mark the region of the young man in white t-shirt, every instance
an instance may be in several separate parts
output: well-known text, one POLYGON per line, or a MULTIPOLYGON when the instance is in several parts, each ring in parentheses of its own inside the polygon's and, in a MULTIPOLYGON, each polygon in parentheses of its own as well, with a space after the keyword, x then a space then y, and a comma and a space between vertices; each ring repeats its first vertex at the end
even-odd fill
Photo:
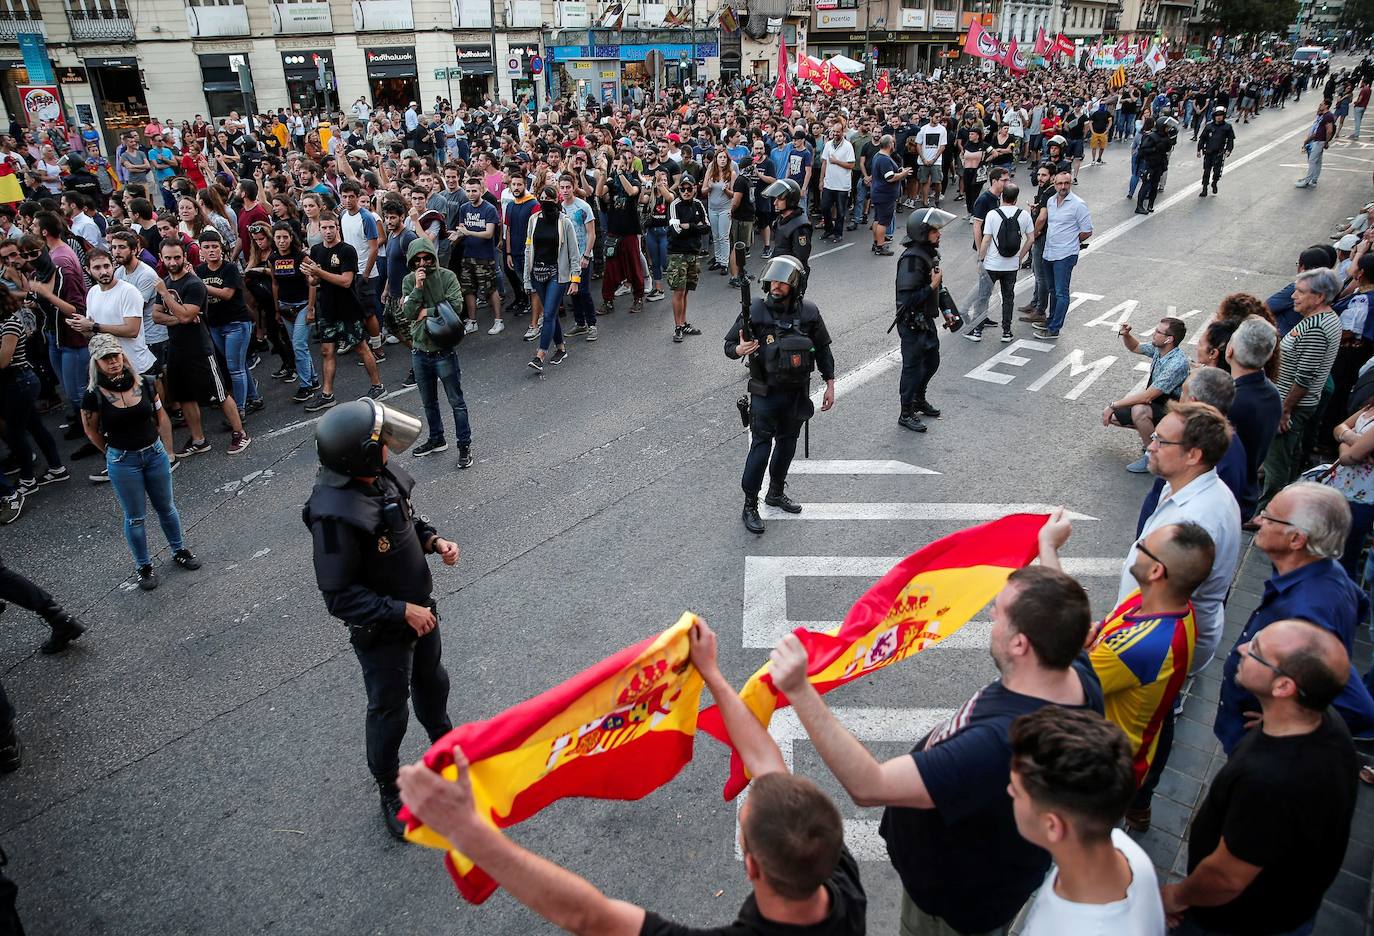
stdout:
POLYGON ((845 138, 845 123, 837 120, 832 127, 830 139, 826 141, 821 156, 823 170, 821 208, 827 232, 822 239, 837 242, 841 241, 845 225, 847 201, 852 182, 852 174, 856 162, 853 145, 845 138))
MULTIPOLYGON (((1001 193, 1001 205, 989 211, 983 222, 983 234, 978 251, 980 261, 990 280, 1000 288, 1002 307, 1001 313, 1002 343, 1009 343, 1013 337, 1011 328, 1016 277, 1022 263, 1032 247, 1033 225, 1029 211, 1016 207, 1020 188, 1011 182, 1006 182, 1001 193), (1004 243, 1009 246, 1015 237, 1000 237, 999 233, 1003 225, 1014 225, 1019 232, 1019 244, 1015 253, 1010 256, 1003 255, 999 244, 1004 243)), ((973 342, 981 341, 983 328, 991 322, 985 319, 964 336, 973 342)))
POLYGON ((1125 832, 1115 827, 1137 790, 1129 742, 1123 730, 1092 711, 1050 705, 1015 720, 1010 730, 1012 754, 1009 790, 1018 831, 1025 839, 1049 851, 1055 862, 1032 903, 1021 936, 1164 936, 1167 927, 1153 860, 1125 832))

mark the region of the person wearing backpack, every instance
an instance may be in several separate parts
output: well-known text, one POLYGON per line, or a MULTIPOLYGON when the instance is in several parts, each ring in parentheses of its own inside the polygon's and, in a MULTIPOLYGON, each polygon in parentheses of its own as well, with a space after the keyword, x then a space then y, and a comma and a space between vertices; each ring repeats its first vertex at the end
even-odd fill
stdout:
POLYGON ((435 247, 427 238, 416 237, 407 249, 406 260, 409 272, 401 284, 402 300, 396 317, 407 331, 411 342, 413 370, 429 433, 427 441, 412 450, 412 456, 421 457, 448 450, 435 383, 441 383, 453 411, 455 428, 459 448, 458 467, 464 470, 473 464, 470 423, 461 385, 461 373, 456 349, 465 334, 464 328, 432 329, 427 321, 431 317, 459 314, 463 300, 462 290, 457 273, 439 265, 435 247), (443 338, 436 337, 435 331, 441 331, 443 338), (441 304, 449 307, 441 312, 441 304))
MULTIPOLYGON (((1018 207, 1019 187, 1008 181, 1001 190, 1001 205, 988 212, 984 220, 982 240, 978 251, 981 265, 988 278, 1001 289, 1001 309, 1002 343, 1009 343, 1012 339, 1011 325, 1014 306, 1014 292, 1017 273, 1033 244, 1033 227, 1029 212, 1018 207)), ((988 320, 984 319, 974 328, 964 335, 973 342, 982 341, 982 331, 988 320)))

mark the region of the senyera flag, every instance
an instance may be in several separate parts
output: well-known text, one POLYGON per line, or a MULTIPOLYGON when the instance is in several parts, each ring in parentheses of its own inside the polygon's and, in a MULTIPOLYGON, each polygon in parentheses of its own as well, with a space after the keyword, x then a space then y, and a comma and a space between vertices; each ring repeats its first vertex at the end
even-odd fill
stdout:
POLYGON ((967 35, 963 49, 964 53, 972 56, 1001 62, 1005 55, 1005 47, 994 35, 983 28, 976 19, 970 22, 967 35))
MULTIPOLYGON (((854 604, 839 627, 823 634, 799 628, 794 632, 808 650, 808 678, 821 694, 932 647, 962 627, 1001 590, 1012 571, 1029 563, 1037 553, 1037 534, 1048 518, 1042 514, 1015 514, 941 538, 899 562, 854 604)), ((750 677, 739 696, 766 727, 776 709, 790 703, 774 686, 767 662, 750 677)), ((738 755, 732 753, 730 777, 723 793, 731 800, 747 785, 748 778, 738 755)), ((727 745, 728 735, 715 705, 701 714, 700 728, 727 745)))
MULTIPOLYGON (((574 797, 621 800, 638 800, 672 779, 691 758, 703 680, 689 659, 689 631, 698 618, 685 612, 676 624, 660 634, 618 652, 558 686, 513 707, 491 719, 459 726, 435 743, 424 756, 425 764, 451 781, 457 777, 452 751, 460 746, 470 763, 470 777, 477 808, 483 819, 499 829, 518 823, 559 799, 574 797)), ((400 814, 408 841, 447 851, 444 861, 462 896, 478 905, 497 889, 494 880, 404 808, 400 814)))

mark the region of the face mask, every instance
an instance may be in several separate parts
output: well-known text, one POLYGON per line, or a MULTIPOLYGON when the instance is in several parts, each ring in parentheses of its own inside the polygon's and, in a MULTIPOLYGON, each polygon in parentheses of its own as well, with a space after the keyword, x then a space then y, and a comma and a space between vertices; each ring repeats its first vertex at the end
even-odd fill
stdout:
POLYGON ((132 374, 127 368, 122 370, 117 377, 110 378, 101 370, 97 376, 97 381, 103 387, 115 392, 125 392, 133 386, 134 379, 132 374))
POLYGON ((541 211, 551 215, 559 213, 559 202, 556 200, 546 200, 540 199, 540 205, 541 211))

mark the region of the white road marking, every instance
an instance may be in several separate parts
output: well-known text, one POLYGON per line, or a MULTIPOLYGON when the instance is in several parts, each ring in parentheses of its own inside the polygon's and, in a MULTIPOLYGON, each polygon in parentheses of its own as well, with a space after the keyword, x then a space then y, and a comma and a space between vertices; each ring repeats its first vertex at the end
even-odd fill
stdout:
MULTIPOLYGON (((318 416, 285 425, 255 438, 261 441, 276 438, 314 425, 323 417, 318 416)), ((382 394, 381 400, 386 401, 414 391, 416 387, 404 387, 382 394)))
MULTIPOLYGON (((825 502, 804 504, 803 514, 793 514, 761 504, 760 512, 763 517, 770 520, 817 521, 868 521, 963 520, 984 521, 998 519, 1010 513, 1048 513, 1057 508, 1046 504, 950 503, 825 502)), ((1094 520, 1098 518, 1074 512, 1066 512, 1066 517, 1075 520, 1094 520)))
POLYGON ((896 460, 806 459, 792 463, 789 474, 834 475, 939 475, 940 472, 896 460))
MULTIPOLYGON (((1323 172, 1331 171, 1355 173, 1366 175, 1370 173, 1370 169, 1358 168, 1347 168, 1329 165, 1325 165, 1321 168, 1323 172)), ((1301 164, 1280 164, 1280 166, 1286 168, 1307 169, 1308 165, 1305 163, 1301 164)))
MULTIPOLYGON (((901 356, 900 348, 895 348, 838 377, 835 382, 835 397, 838 401, 842 396, 867 383, 900 364, 901 356)), ((811 396, 812 403, 819 409, 825 390, 823 383, 811 396)))
POLYGON ((826 250, 811 255, 810 260, 815 260, 835 253, 853 246, 852 242, 844 243, 826 250))

